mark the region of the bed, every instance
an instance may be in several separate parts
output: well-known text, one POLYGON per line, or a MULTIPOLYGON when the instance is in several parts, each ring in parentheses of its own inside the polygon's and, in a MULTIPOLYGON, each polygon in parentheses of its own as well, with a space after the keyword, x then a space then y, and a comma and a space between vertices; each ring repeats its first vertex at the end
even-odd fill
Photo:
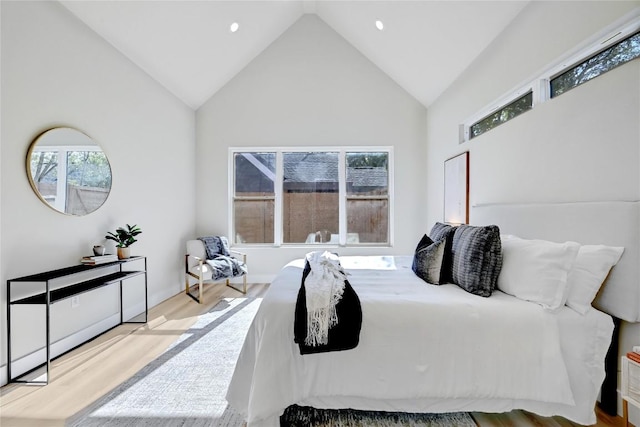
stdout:
POLYGON ((611 315, 630 321, 638 321, 638 203, 602 203, 537 205, 492 205, 474 207, 471 220, 477 224, 500 224, 501 232, 530 238, 624 246, 625 254, 613 270, 594 304, 599 309, 591 308, 582 313, 563 305, 553 310, 497 290, 488 298, 477 297, 454 284, 428 285, 412 271, 413 256, 341 257, 340 261, 362 303, 362 329, 359 345, 352 350, 302 355, 294 342, 293 317, 304 261, 296 260, 285 266, 272 283, 249 330, 227 393, 227 399, 232 406, 245 414, 249 426, 276 426, 283 411, 292 404, 313 407, 432 413, 467 411, 496 412, 524 409, 544 416, 559 415, 581 424, 595 424, 594 405, 605 377, 604 360, 611 341, 614 325, 611 315), (605 227, 609 220, 629 225, 624 230, 605 227))

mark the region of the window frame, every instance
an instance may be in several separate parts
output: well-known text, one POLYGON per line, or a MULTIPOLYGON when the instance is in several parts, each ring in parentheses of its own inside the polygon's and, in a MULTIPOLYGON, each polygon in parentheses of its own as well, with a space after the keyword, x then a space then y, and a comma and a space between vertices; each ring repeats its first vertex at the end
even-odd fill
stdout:
POLYGON ((466 129, 466 139, 469 141, 486 133, 500 126, 534 108, 536 104, 533 88, 529 85, 528 85, 509 96, 509 101, 501 101, 506 103, 497 107, 489 113, 470 123, 470 124, 466 129), (478 135, 472 135, 472 128, 484 120, 512 105, 530 94, 532 95, 531 107, 515 116, 506 120, 506 121, 497 123, 496 125, 484 131, 478 135))
MULTIPOLYGON (((318 246, 327 247, 393 247, 394 243, 394 158, 392 146, 297 146, 293 147, 273 146, 266 147, 228 147, 228 201, 228 233, 232 246, 241 247, 313 247, 318 246), (308 244, 304 243, 283 243, 284 228, 283 201, 283 156, 284 152, 337 152, 339 160, 338 175, 339 183, 338 200, 338 209, 339 243, 308 244), (387 242, 361 243, 347 243, 347 201, 348 197, 346 185, 346 153, 375 153, 385 152, 388 156, 387 185, 388 217, 387 242), (274 186, 274 243, 240 243, 235 241, 235 224, 234 203, 237 199, 235 195, 235 170, 234 157, 236 153, 276 153, 276 166, 274 186)), ((376 199, 383 199, 381 195, 376 199)))
MULTIPOLYGON (((236 196, 235 191, 235 153, 272 153, 276 155, 276 166, 278 163, 277 153, 273 150, 268 148, 258 148, 250 150, 234 150, 230 147, 229 154, 229 174, 228 178, 229 184, 227 195, 228 195, 229 219, 228 228, 229 243, 233 246, 237 246, 235 230, 235 216, 233 215, 236 201, 272 201, 274 204, 274 232, 276 232, 275 228, 278 202, 278 196, 275 190, 278 182, 282 183, 282 176, 279 177, 277 167, 276 168, 274 180, 274 190, 273 195, 253 196, 236 196)), ((259 246, 272 245, 272 243, 252 243, 247 246, 259 246)))
POLYGON ((596 55, 627 39, 640 31, 640 9, 636 9, 614 22, 563 55, 553 63, 544 68, 524 84, 519 85, 463 121, 459 126, 459 144, 467 143, 489 132, 499 126, 490 129, 475 137, 471 137, 470 127, 521 98, 530 90, 533 94, 532 107, 529 111, 535 109, 536 105, 549 101, 558 97, 551 97, 551 80, 559 76, 596 55))
POLYGON ((565 74, 586 63, 595 57, 608 50, 612 49, 616 46, 630 39, 640 35, 640 31, 635 31, 624 37, 615 36, 616 42, 593 52, 592 54, 572 65, 567 67, 555 74, 547 77, 549 84, 549 98, 552 99, 562 95, 573 89, 594 79, 620 66, 639 58, 640 56, 638 56, 628 61, 620 63, 611 68, 605 70, 599 74, 590 78, 567 89, 567 90, 554 95, 552 88, 553 81, 565 74))

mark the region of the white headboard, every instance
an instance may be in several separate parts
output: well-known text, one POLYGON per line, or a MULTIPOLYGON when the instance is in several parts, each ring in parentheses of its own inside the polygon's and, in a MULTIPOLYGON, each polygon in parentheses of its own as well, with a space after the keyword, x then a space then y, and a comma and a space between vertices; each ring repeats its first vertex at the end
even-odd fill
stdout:
POLYGON ((602 244, 612 246, 623 246, 625 251, 619 263, 615 266, 593 305, 601 310, 621 319, 631 322, 640 322, 640 202, 615 201, 611 202, 546 203, 536 204, 489 204, 472 206, 470 214, 470 222, 474 225, 485 225, 494 224, 499 226, 501 233, 516 235, 523 238, 548 240, 557 242, 574 241, 583 244, 602 244))

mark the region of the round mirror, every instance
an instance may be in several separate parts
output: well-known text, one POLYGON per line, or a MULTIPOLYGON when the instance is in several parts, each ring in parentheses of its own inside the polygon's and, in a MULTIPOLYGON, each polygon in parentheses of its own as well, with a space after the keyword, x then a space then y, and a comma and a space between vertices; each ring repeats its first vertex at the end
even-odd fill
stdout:
POLYGON ((100 146, 84 133, 72 128, 53 128, 39 135, 30 146, 26 160, 27 172, 31 186, 40 199, 52 208, 62 213, 81 216, 92 212, 99 208, 106 200, 110 192, 112 180, 111 169, 107 158, 100 146))

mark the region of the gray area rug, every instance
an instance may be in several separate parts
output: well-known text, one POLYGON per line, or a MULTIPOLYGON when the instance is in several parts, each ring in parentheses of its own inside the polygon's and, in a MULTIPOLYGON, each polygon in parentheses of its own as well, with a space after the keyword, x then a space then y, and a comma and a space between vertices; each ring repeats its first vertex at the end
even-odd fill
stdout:
POLYGON ((67 426, 80 427, 107 426, 125 427, 152 426, 157 427, 194 426, 240 427, 244 422, 243 416, 232 409, 224 399, 244 338, 262 299, 256 298, 222 300, 209 312, 200 316, 196 323, 161 355, 119 386, 67 422, 67 426))
MULTIPOLYGON (((224 299, 207 313, 200 316, 196 323, 161 355, 119 386, 87 408, 68 420, 67 427, 137 427, 141 426, 166 427, 243 427, 244 417, 230 407, 225 399, 227 388, 247 331, 262 300, 257 298, 224 299)), ((347 410, 321 410, 293 405, 286 410, 281 419, 281 425, 287 427, 446 427, 450 426, 476 427, 474 420, 467 413, 441 414, 410 414, 347 410)))

